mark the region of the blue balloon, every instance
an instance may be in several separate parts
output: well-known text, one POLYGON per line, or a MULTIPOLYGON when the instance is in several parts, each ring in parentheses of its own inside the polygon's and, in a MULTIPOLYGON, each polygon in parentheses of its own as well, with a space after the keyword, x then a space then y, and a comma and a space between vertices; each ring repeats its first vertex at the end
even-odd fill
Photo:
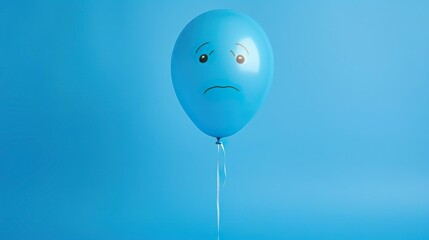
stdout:
POLYGON ((187 114, 196 126, 207 135, 219 138, 226 137, 234 134, 246 125, 259 109, 270 88, 273 74, 273 56, 271 46, 268 38, 260 26, 248 16, 231 10, 213 10, 200 15, 195 18, 183 29, 174 46, 171 63, 171 71, 174 88, 179 101, 187 114))

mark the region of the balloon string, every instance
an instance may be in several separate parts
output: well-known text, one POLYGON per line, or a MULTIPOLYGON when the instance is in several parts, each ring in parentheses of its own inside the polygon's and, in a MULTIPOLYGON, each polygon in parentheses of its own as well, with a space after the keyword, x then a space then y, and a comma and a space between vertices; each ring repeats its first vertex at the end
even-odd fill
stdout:
POLYGON ((223 169, 222 167, 224 179, 223 180, 223 186, 225 185, 227 173, 226 170, 226 152, 224 146, 222 142, 220 142, 220 138, 218 138, 216 143, 218 152, 216 176, 217 185, 216 189, 217 195, 216 193, 217 199, 216 198, 217 214, 217 224, 218 236, 218 240, 220 239, 220 170, 221 172, 220 164, 221 160, 220 155, 220 149, 222 149, 223 157, 223 162, 222 160, 223 169))
POLYGON ((217 239, 219 240, 220 238, 220 176, 219 172, 220 156, 220 144, 217 143, 218 154, 217 165, 217 179, 216 177, 217 183, 217 189, 216 193, 217 193, 216 197, 217 197, 216 201, 217 211, 217 239))
POLYGON ((223 186, 225 186, 227 175, 226 159, 226 153, 223 143, 221 143, 220 146, 222 150, 223 154, 223 171, 224 177, 223 186))

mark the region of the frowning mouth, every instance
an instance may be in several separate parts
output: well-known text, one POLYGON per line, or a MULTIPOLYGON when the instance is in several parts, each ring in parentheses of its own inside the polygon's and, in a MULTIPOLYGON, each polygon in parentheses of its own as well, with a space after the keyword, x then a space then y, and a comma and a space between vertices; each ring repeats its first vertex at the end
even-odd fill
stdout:
POLYGON ((208 88, 207 88, 204 93, 205 94, 210 90, 214 89, 215 88, 223 88, 221 89, 230 88, 236 90, 238 93, 239 91, 239 89, 233 86, 213 86, 208 88))

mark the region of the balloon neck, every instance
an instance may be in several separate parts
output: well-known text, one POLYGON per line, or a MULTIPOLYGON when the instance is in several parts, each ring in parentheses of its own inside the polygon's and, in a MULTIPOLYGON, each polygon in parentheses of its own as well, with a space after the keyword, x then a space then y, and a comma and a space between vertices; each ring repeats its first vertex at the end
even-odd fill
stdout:
POLYGON ((222 144, 221 140, 220 142, 221 138, 222 137, 216 137, 217 140, 216 143, 218 145, 222 144))

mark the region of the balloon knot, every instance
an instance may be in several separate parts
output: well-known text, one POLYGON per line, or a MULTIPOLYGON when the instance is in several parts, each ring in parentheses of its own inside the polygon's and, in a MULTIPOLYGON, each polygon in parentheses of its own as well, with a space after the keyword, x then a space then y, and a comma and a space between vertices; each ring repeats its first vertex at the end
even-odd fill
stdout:
POLYGON ((221 145, 223 143, 219 140, 222 138, 218 137, 215 139, 217 139, 216 143, 217 145, 221 145))

